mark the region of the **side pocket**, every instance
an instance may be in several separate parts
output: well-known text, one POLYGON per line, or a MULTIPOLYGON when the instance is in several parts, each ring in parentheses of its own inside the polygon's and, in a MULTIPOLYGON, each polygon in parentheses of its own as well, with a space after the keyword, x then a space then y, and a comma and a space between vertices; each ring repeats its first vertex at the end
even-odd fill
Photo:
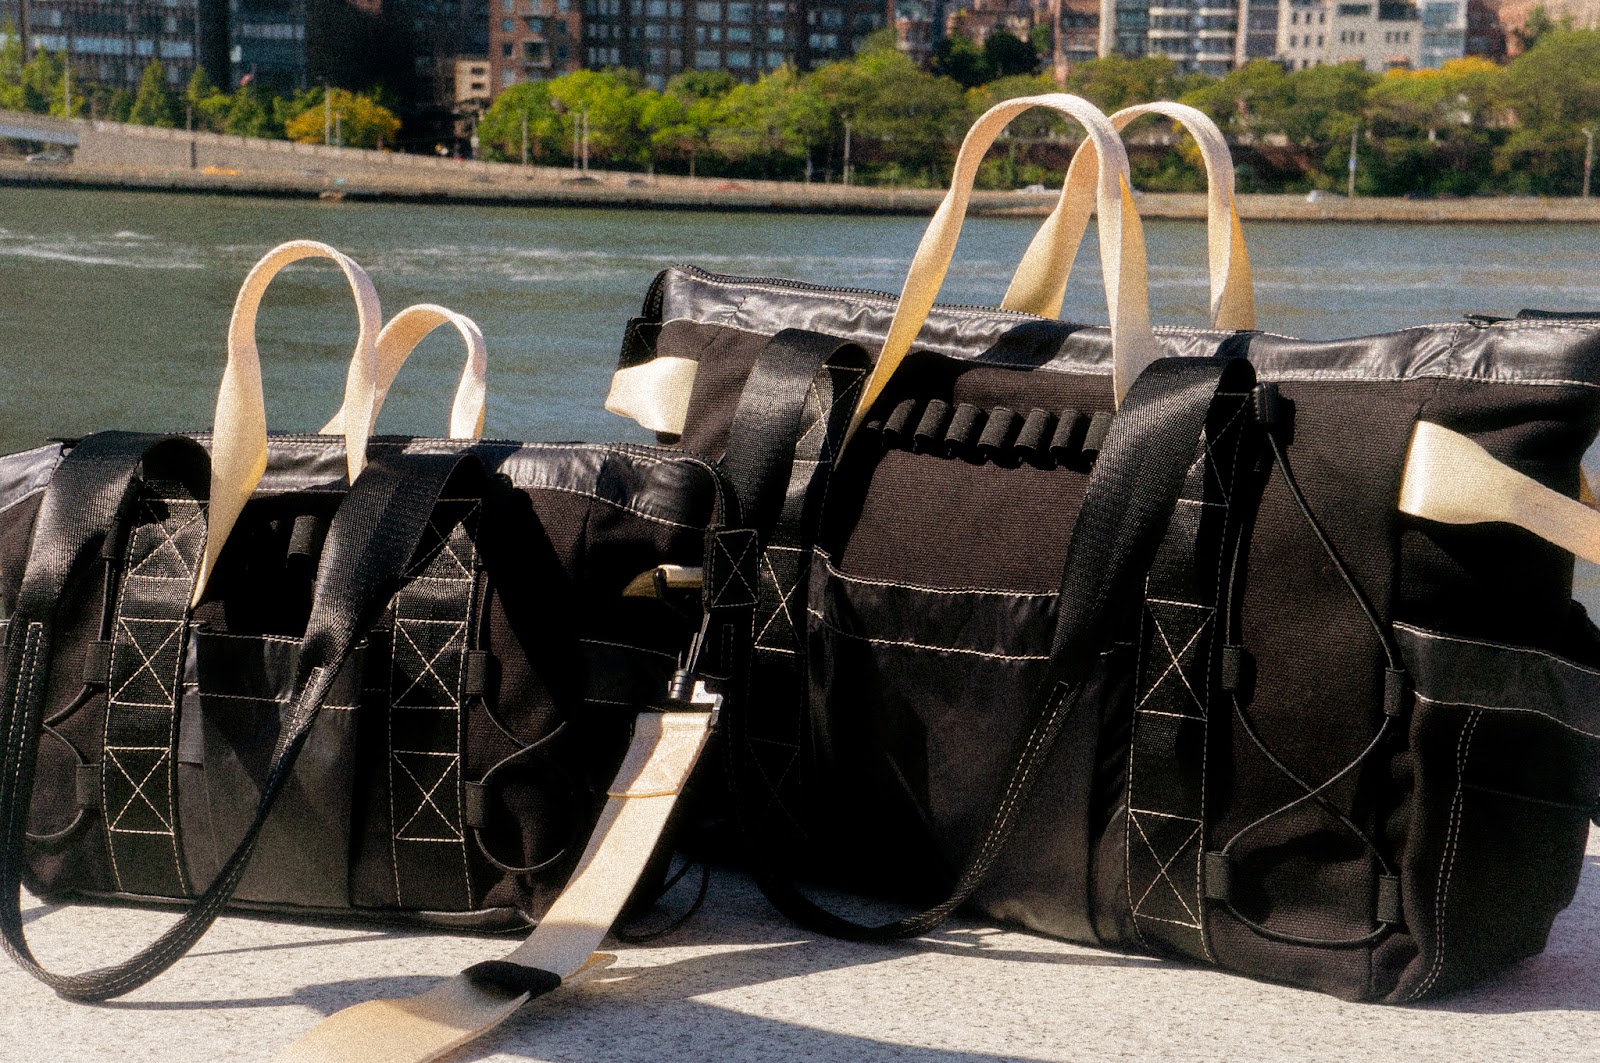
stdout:
MULTIPOLYGON (((1516 961, 1543 951, 1553 919, 1574 898, 1600 782, 1600 670, 1538 650, 1459 638, 1396 623, 1395 634, 1415 683, 1416 701, 1409 733, 1413 787, 1401 862, 1404 911, 1416 952, 1385 999, 1403 1001, 1443 994, 1468 986, 1516 961)), ((1579 610, 1573 622, 1593 634, 1579 610)))

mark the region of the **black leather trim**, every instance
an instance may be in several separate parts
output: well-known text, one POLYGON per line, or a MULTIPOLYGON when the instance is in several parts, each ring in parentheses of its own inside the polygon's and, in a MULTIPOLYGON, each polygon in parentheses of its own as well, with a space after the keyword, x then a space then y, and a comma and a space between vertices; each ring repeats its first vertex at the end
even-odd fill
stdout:
MULTIPOLYGON (((1247 354, 1263 380, 1353 380, 1448 378, 1503 383, 1600 385, 1600 321, 1539 319, 1433 324, 1357 339, 1313 342, 1265 333, 1249 333, 1247 354)), ((772 336, 787 327, 816 331, 877 350, 886 335, 898 300, 884 293, 822 289, 781 281, 735 278, 681 266, 664 271, 658 280, 661 322, 685 321, 772 336)), ((935 306, 918 336, 917 348, 957 359, 1026 366, 1067 373, 1110 374, 1110 331, 1006 310, 935 306)), ((1238 333, 1203 329, 1156 328, 1157 335, 1171 356, 1210 356, 1238 333)))

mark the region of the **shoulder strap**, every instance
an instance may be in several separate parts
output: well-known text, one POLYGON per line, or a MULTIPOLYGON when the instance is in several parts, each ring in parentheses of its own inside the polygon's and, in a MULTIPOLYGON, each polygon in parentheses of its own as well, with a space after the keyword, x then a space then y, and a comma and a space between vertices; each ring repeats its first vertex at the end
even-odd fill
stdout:
POLYGON ((722 588, 719 594, 706 593, 704 624, 662 705, 642 712, 636 720, 632 740, 607 794, 607 801, 574 873, 529 938, 502 959, 480 963, 410 999, 366 1001, 337 1013, 312 1028, 279 1057, 281 1063, 426 1063, 478 1038, 533 999, 608 963, 610 958, 597 951, 630 896, 664 832, 673 809, 717 721, 722 697, 708 690, 701 674, 718 686, 739 671, 751 641, 755 595, 754 532, 727 524, 737 504, 719 492, 717 514, 722 520, 708 535, 707 559, 708 585, 722 588))
MULTIPOLYGON (((265 821, 285 783, 331 683, 357 641, 392 594, 421 539, 435 503, 456 469, 469 460, 481 470, 471 452, 406 456, 405 462, 374 461, 351 489, 330 526, 294 687, 254 819, 238 846, 206 891, 161 938, 124 962, 81 974, 60 976, 41 967, 25 942, 20 914, 23 849, 43 693, 49 665, 54 599, 118 525, 117 512, 133 481, 136 467, 168 441, 114 435, 91 437, 70 453, 52 482, 38 518, 18 608, 8 632, 0 710, 5 745, 0 790, 0 930, 6 950, 24 969, 68 998, 105 1000, 143 985, 172 965, 201 937, 231 897, 251 857, 265 821)), ((171 445, 201 448, 182 439, 171 445)))
MULTIPOLYGON (((984 834, 946 900, 918 914, 873 927, 854 923, 823 909, 803 895, 791 880, 758 863, 755 874, 764 893, 783 914, 812 930, 851 940, 889 940, 928 933, 978 891, 1003 851, 1064 726, 1076 718, 1090 758, 1100 719, 1076 704, 1099 659, 1139 600, 1137 590, 1150 566, 1201 443, 1208 412, 1219 390, 1242 391, 1253 385, 1254 371, 1243 359, 1166 358, 1150 364, 1130 389, 1096 462, 1073 532, 1061 579, 1058 614, 1050 656, 1031 720, 1009 759, 1013 767, 984 834)), ((730 718, 730 741, 740 715, 742 708, 730 718)))

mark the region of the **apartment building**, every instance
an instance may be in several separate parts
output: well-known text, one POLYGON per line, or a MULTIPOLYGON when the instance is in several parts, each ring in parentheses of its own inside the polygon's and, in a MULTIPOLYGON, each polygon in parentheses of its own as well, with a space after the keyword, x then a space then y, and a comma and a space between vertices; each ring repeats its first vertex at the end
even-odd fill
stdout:
POLYGON ((1422 66, 1423 20, 1417 8, 1411 4, 1372 0, 1349 2, 1321 0, 1289 0, 1280 7, 1279 38, 1279 57, 1291 71, 1317 65, 1357 62, 1376 74, 1395 68, 1414 69, 1422 66))
POLYGON ((1155 55, 1172 59, 1182 70, 1219 76, 1232 69, 1237 61, 1241 25, 1248 26, 1249 0, 1101 0, 1100 15, 1099 53, 1136 57, 1155 55))
POLYGON ((741 80, 754 80, 760 74, 789 63, 803 69, 853 55, 859 40, 887 23, 884 4, 857 0, 583 0, 582 65, 598 68, 621 65, 641 72, 650 86, 658 87, 683 70, 725 70, 741 80))
POLYGON ((228 0, 19 0, 19 28, 28 55, 39 49, 66 53, 77 76, 116 87, 136 90, 145 68, 152 60, 160 60, 172 87, 185 85, 197 66, 203 66, 215 82, 228 82, 228 0))
POLYGON ((588 66, 616 65, 605 62, 587 62, 589 49, 583 35, 585 21, 577 0, 492 0, 488 52, 493 94, 515 84, 549 79, 588 66))

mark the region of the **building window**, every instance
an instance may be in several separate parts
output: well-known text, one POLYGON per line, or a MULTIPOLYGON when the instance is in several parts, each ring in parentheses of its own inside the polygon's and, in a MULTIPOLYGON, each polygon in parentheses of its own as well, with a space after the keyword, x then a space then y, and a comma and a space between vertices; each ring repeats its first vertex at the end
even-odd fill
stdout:
POLYGON ((696 50, 695 55, 695 65, 697 69, 707 70, 721 68, 721 54, 714 50, 696 50))
POLYGON ((741 26, 736 26, 727 28, 726 36, 728 43, 735 43, 748 44, 752 43, 752 32, 749 27, 741 26))
POLYGON ((767 28, 767 42, 770 44, 783 45, 786 36, 784 28, 775 26, 767 28))
POLYGON ((514 45, 510 42, 506 42, 502 44, 502 58, 512 58, 514 53, 514 45))
POLYGON ((726 62, 729 69, 749 69, 751 65, 751 54, 747 51, 738 50, 727 52, 726 62))
POLYGON ((719 22, 722 18, 722 6, 719 0, 697 0, 695 14, 698 20, 709 22, 719 22))
POLYGON ((502 20, 501 27, 503 33, 511 33, 515 32, 515 20, 507 18, 502 20))
POLYGON ((752 4, 745 2, 730 2, 727 7, 727 22, 739 24, 748 23, 752 20, 752 4))
POLYGON ((542 34, 543 30, 543 22, 541 18, 529 17, 524 20, 526 24, 528 32, 536 34, 542 34))

